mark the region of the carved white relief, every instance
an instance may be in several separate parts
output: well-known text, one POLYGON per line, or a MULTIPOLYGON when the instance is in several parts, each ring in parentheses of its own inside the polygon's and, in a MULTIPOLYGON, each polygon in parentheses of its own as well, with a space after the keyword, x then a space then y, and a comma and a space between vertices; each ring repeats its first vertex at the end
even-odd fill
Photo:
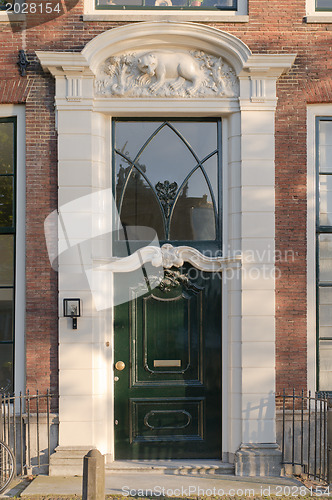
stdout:
POLYGON ((186 262, 188 262, 199 270, 210 272, 221 272, 226 269, 241 264, 242 258, 238 255, 231 257, 210 257, 206 256, 193 247, 185 246, 174 247, 170 244, 164 244, 162 247, 148 246, 142 248, 127 257, 121 258, 113 258, 111 262, 101 268, 105 270, 119 273, 124 272, 131 272, 136 270, 146 263, 151 262, 152 266, 157 267, 161 266, 167 269, 174 267, 181 267, 186 262))
POLYGON ((201 51, 192 51, 188 52, 156 50, 155 51, 131 53, 108 58, 100 67, 97 74, 95 88, 96 94, 100 96, 129 97, 201 97, 208 96, 221 97, 231 97, 239 95, 239 87, 238 80, 234 71, 229 64, 221 58, 209 55, 201 51))

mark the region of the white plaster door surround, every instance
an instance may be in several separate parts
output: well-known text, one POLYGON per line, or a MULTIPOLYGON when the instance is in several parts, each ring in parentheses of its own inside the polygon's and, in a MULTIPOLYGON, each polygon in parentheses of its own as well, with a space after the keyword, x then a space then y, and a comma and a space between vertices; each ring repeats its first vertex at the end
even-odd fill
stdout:
MULTIPOLYGON (((295 54, 253 54, 241 40, 225 32, 198 23, 156 22, 136 23, 109 30, 91 40, 81 52, 36 52, 42 67, 56 77, 56 110, 58 117, 59 189, 59 206, 65 214, 70 201, 111 187, 111 148, 110 139, 111 117, 204 117, 217 116, 223 118, 223 233, 225 253, 241 252, 243 256, 242 270, 237 277, 223 280, 223 459, 232 461, 241 444, 243 457, 251 449, 274 449, 276 441, 274 396, 275 387, 275 287, 273 254, 275 218, 274 195, 274 123, 276 103, 276 82, 279 76, 290 68, 295 58, 295 54)), ((112 309, 97 311, 93 302, 93 293, 111 293, 111 289, 101 291, 97 273, 92 290, 76 258, 59 254, 59 287, 60 449, 94 446, 113 457, 112 409, 112 309), (83 298, 83 317, 79 319, 79 329, 74 335, 62 313, 62 297, 75 296, 83 298)), ((92 240, 87 258, 91 265, 104 259, 102 235, 93 241, 95 223, 108 225, 101 207, 85 205, 80 215, 89 223, 82 224, 82 234, 76 233, 74 240, 92 240)), ((273 473, 273 469, 256 470, 243 468, 240 458, 237 473, 273 473)), ((60 231, 59 246, 63 243, 60 231)))

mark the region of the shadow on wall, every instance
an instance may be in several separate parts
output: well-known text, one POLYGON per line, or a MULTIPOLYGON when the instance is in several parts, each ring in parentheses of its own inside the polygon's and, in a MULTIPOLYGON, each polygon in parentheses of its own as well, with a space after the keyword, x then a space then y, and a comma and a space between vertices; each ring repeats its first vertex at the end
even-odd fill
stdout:
POLYGON ((275 424, 274 417, 275 419, 275 395, 271 390, 267 397, 260 398, 256 404, 251 401, 242 409, 243 429, 243 435, 242 439, 244 443, 267 443, 274 442, 270 439, 273 434, 273 428, 275 424))

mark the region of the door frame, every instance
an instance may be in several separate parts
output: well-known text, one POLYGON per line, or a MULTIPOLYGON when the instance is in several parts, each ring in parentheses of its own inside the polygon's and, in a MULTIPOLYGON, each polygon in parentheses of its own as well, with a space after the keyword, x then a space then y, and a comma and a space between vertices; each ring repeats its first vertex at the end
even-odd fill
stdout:
MULTIPOLYGON (((278 77, 289 69, 294 62, 295 54, 253 54, 239 38, 218 29, 193 23, 160 21, 151 23, 137 23, 110 29, 92 39, 80 53, 36 51, 43 68, 56 78, 56 104, 59 157, 59 218, 65 212, 65 200, 76 199, 86 193, 109 188, 110 116, 221 116, 224 120, 224 243, 226 252, 274 250, 274 181, 276 85, 278 77), (94 83, 99 65, 109 57, 127 51, 134 51, 138 47, 151 52, 151 47, 183 51, 198 50, 224 58, 233 67, 240 82, 240 96, 234 97, 139 98, 95 96, 94 83), (80 189, 73 172, 80 166, 80 189)), ((224 363, 223 374, 226 388, 223 397, 224 419, 223 439, 225 459, 231 461, 241 443, 256 442, 258 425, 265 430, 258 437, 266 443, 275 443, 275 282, 273 274, 262 283, 249 275, 252 267, 260 269, 265 262, 252 260, 242 264, 242 274, 234 280, 227 280, 222 291, 224 353, 231 356, 229 364, 224 363), (264 404, 269 410, 255 415, 254 409, 264 404), (258 394, 255 380, 262 380, 258 394), (250 403, 253 410, 249 414, 244 411, 250 403), (264 300, 264 315, 260 305, 264 300)), ((95 446, 112 458, 113 437, 108 429, 112 415, 112 391, 107 366, 112 366, 111 344, 113 335, 112 312, 98 311, 93 305, 93 290, 86 283, 86 274, 74 273, 75 259, 70 266, 60 260, 59 273, 59 336, 60 448, 80 445, 95 446), (79 334, 74 335, 62 312, 62 299, 69 296, 83 298, 83 316, 79 321, 79 334)), ((104 262, 101 247, 91 243, 91 266, 104 262)), ((86 217, 100 217, 95 207, 86 217)), ((64 240, 59 238, 58 254, 63 251, 64 240)), ((276 267, 273 259, 268 264, 272 270, 276 267)), ((98 272, 93 276, 98 287, 98 272)))
MULTIPOLYGON (((192 119, 199 121, 208 118, 215 118, 220 121, 221 134, 219 147, 221 152, 221 157, 219 163, 221 170, 221 175, 219 179, 218 193, 220 201, 218 207, 221 212, 219 226, 222 247, 220 249, 223 254, 229 255, 230 245, 228 241, 228 168, 223 168, 224 165, 228 165, 228 150, 229 128, 232 124, 232 116, 228 113, 220 113, 208 114, 201 108, 197 114, 191 115, 187 112, 183 116, 176 112, 176 118, 184 121, 192 119)), ((229 329, 228 314, 224 314, 225 310, 224 300, 227 302, 229 280, 221 275, 221 373, 222 384, 221 391, 221 441, 222 445, 221 456, 227 461, 228 437, 228 428, 222 423, 227 422, 229 409, 228 398, 228 392, 224 389, 228 386, 229 360, 229 339, 228 335, 229 329)), ((200 259, 200 270, 204 271, 219 269, 220 274, 235 263, 234 271, 241 260, 240 252, 232 252, 229 258, 212 259, 206 258, 196 250, 194 259, 196 264, 200 259)), ((114 461, 115 453, 114 416, 114 369, 111 374, 112 387, 110 393, 111 404, 110 409, 111 420, 110 425, 110 461, 114 461)), ((155 104, 152 99, 148 104, 145 112, 135 116, 136 120, 152 118, 156 120, 173 119, 164 111, 158 114, 158 106, 155 110, 155 104)), ((108 119, 110 124, 109 141, 108 149, 113 152, 114 133, 112 129, 112 123, 116 116, 109 116, 108 119)), ((193 258, 191 254, 192 247, 188 245, 181 245, 184 260, 193 258)), ((114 319, 112 310, 112 368, 116 360, 113 356, 114 352, 114 319)), ((110 167, 112 180, 114 172, 114 155, 112 154, 112 161, 110 167)), ((130 113, 120 113, 120 117, 131 119, 130 113)), ((172 100, 172 104, 176 106, 176 100, 172 100)), ((171 253, 177 248, 172 246, 171 253)))

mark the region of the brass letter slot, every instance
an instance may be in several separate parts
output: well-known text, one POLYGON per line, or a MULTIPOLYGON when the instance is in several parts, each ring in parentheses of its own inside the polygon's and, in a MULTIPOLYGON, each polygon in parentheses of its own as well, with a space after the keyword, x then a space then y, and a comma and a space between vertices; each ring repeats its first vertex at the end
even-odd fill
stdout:
POLYGON ((181 360, 154 360, 154 367, 181 367, 181 360))

